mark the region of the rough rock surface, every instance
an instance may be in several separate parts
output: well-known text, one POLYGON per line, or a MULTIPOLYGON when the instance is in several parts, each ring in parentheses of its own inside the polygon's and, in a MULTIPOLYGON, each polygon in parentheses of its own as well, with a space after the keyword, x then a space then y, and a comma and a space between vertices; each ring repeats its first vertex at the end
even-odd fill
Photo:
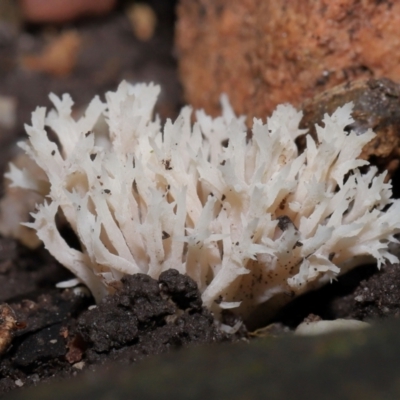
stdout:
POLYGON ((179 5, 176 41, 180 57, 180 68, 186 99, 197 108, 204 108, 209 113, 217 114, 219 109, 219 97, 222 92, 227 92, 236 112, 249 115, 250 122, 253 116, 265 118, 278 103, 289 102, 297 106, 305 99, 343 82, 363 77, 386 77, 395 80, 400 80, 400 53, 399 49, 400 25, 400 3, 392 1, 324 0, 265 1, 251 0, 182 0, 179 5))

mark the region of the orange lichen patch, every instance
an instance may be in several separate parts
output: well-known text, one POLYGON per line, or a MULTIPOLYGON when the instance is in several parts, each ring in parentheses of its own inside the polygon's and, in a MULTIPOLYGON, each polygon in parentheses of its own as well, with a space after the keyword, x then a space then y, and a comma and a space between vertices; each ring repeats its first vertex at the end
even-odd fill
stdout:
POLYGON ((293 1, 281 0, 275 2, 251 0, 204 0, 198 1, 182 0, 179 5, 176 41, 180 57, 180 71, 187 101, 195 106, 215 115, 219 113, 219 95, 224 92, 228 94, 236 113, 248 114, 248 122, 255 116, 264 118, 280 103, 289 102, 298 106, 307 98, 345 81, 363 77, 385 77, 400 81, 400 2, 372 2, 352 0, 297 0, 293 1))
POLYGON ((22 57, 22 65, 26 68, 31 70, 43 72, 60 77, 67 76, 71 73, 76 64, 79 50, 81 45, 81 39, 77 32, 72 30, 64 32, 50 41, 50 42, 39 55, 31 55, 22 57))

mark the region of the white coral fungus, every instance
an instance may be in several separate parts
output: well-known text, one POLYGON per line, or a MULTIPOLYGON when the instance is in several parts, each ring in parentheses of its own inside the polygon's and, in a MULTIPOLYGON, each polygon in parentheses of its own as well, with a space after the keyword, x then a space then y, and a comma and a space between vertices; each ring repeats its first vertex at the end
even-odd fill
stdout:
MULTIPOLYGON (((318 143, 308 136, 306 150, 300 155, 294 140, 304 132, 298 128, 302 114, 289 105, 280 105, 266 123, 255 118, 251 138, 247 137, 244 118, 235 116, 226 98, 222 98, 223 116, 213 119, 201 111, 196 113, 197 122, 191 126, 191 107, 185 107, 175 122, 167 121, 162 131, 158 118, 153 119, 153 110, 160 88, 153 85, 131 85, 123 81, 116 92, 107 92, 105 104, 96 97, 89 105, 84 116, 76 121, 71 116, 72 101, 69 95, 50 97, 55 107, 47 116, 45 108, 39 108, 32 114, 32 126, 25 126, 30 140, 20 145, 47 175, 51 186, 49 197, 33 214, 34 222, 27 225, 35 229, 49 251, 88 286, 98 300, 113 289, 112 283, 126 274, 145 273, 156 279, 162 271, 173 268, 193 278, 198 284, 205 305, 217 312, 222 308, 235 308, 245 318, 260 304, 284 303, 294 296, 330 281, 343 272, 372 258, 381 266, 385 261, 398 262, 398 258, 387 251, 400 227, 400 201, 391 199, 391 183, 384 183, 385 173, 378 175, 376 167, 370 166, 365 174, 357 169, 369 163, 357 158, 363 146, 375 136, 371 130, 360 136, 344 131, 351 122, 352 104, 339 108, 332 116, 325 115, 323 127, 317 127, 318 143), (82 251, 70 248, 60 234, 55 222, 56 214, 60 208, 81 241, 82 251), (109 126, 109 137, 100 143, 92 129, 103 113, 109 126), (50 127, 57 135, 61 147, 49 140, 45 127, 50 127)), ((15 185, 33 189, 40 186, 26 172, 12 169, 8 176, 15 185)))

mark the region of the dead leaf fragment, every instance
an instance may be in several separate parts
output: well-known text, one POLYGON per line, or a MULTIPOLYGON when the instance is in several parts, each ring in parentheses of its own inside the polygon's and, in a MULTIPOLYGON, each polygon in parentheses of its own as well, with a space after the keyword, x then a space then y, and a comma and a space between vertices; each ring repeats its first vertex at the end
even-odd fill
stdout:
POLYGON ((13 338, 13 334, 16 330, 25 328, 26 324, 17 320, 14 310, 7 304, 5 303, 0 305, 0 355, 6 352, 10 345, 13 338))
POLYGON ((68 351, 65 357, 67 361, 71 364, 74 364, 80 362, 82 358, 85 346, 84 342, 80 336, 73 336, 68 339, 67 343, 68 351))

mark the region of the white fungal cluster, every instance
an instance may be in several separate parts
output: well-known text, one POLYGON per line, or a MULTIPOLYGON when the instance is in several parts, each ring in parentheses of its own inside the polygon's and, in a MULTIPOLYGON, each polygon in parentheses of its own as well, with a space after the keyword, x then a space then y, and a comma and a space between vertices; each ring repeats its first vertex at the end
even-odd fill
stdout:
MULTIPOLYGON (((116 92, 107 92, 105 104, 96 97, 89 105, 84 116, 76 121, 71 116, 72 99, 66 94, 62 98, 50 95, 55 108, 47 114, 45 108, 39 108, 32 114, 32 126, 25 126, 30 140, 19 144, 47 175, 51 188, 48 197, 33 215, 35 221, 26 225, 34 229, 49 251, 87 286, 98 300, 114 289, 112 283, 126 274, 145 273, 156 279, 162 271, 173 268, 193 278, 201 291, 204 303, 218 314, 219 309, 233 308, 246 319, 260 305, 265 303, 273 308, 312 288, 318 287, 371 258, 377 260, 378 267, 387 260, 394 263, 399 260, 387 250, 400 228, 400 201, 391 199, 391 184, 384 182, 385 174, 378 175, 373 165, 363 174, 357 169, 369 162, 357 159, 363 146, 375 136, 371 130, 360 136, 345 131, 345 127, 352 123, 350 103, 339 109, 331 116, 325 116, 324 127, 317 127, 318 143, 308 136, 306 150, 299 155, 294 139, 305 133, 298 128, 302 115, 289 105, 280 105, 266 123, 255 119, 250 139, 243 118, 235 116, 226 98, 222 98, 223 116, 213 119, 201 111, 196 113, 196 124, 191 124, 191 107, 184 107, 175 123, 168 121, 162 129, 158 119, 153 117, 153 110, 160 88, 153 85, 132 85, 122 82, 116 92), (70 248, 60 234, 54 220, 60 209, 80 240, 82 251, 70 248), (94 127, 104 114, 110 132, 107 138, 97 136, 94 127), (47 126, 56 133, 60 146, 48 139, 47 126)), ((14 184, 34 191, 43 186, 25 171, 12 168, 7 176, 14 184)))

